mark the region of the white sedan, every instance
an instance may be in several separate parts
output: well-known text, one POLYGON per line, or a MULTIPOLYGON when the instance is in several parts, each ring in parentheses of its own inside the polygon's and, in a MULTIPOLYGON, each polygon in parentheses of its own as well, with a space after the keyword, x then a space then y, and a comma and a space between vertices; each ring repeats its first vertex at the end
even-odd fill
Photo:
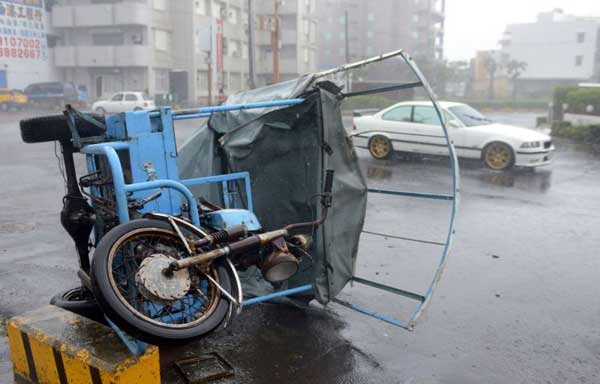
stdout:
MULTIPOLYGON (((490 168, 497 170, 509 169, 514 166, 525 167, 535 167, 549 164, 552 160, 554 147, 550 136, 533 130, 509 125, 494 123, 473 108, 465 104, 450 102, 439 102, 449 135, 454 144, 458 157, 480 159, 490 168)), ((431 102, 412 101, 398 103, 373 115, 354 118, 354 126, 353 139, 355 146, 368 148, 371 155, 377 159, 385 159, 390 157, 394 151, 413 153, 439 155, 449 155, 440 120, 431 102)))
POLYGON ((143 92, 120 92, 113 95, 107 100, 102 100, 95 102, 92 106, 92 110, 102 115, 109 113, 117 113, 130 111, 151 110, 156 109, 154 101, 143 92))

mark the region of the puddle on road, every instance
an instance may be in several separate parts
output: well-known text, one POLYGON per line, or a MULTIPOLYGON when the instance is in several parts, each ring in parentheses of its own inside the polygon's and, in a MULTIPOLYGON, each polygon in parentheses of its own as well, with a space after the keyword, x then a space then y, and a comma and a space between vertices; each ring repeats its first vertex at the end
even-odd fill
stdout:
POLYGON ((160 352, 163 380, 170 383, 184 382, 172 365, 175 361, 210 352, 217 352, 235 367, 235 377, 223 383, 271 383, 275 382, 296 383, 330 383, 334 382, 361 383, 373 382, 373 378, 383 375, 383 370, 375 359, 354 346, 339 334, 346 324, 328 311, 313 308, 300 309, 283 305, 273 305, 267 304, 250 308, 242 313, 230 328, 213 334, 204 339, 182 346, 162 347, 160 352))

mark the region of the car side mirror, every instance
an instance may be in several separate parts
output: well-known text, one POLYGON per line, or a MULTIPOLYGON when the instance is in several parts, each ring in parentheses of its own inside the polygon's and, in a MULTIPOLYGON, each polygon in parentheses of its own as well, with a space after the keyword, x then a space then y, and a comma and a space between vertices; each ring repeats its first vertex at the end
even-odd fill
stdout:
POLYGON ((448 126, 452 128, 461 128, 462 126, 458 121, 454 120, 449 120, 447 123, 448 126))

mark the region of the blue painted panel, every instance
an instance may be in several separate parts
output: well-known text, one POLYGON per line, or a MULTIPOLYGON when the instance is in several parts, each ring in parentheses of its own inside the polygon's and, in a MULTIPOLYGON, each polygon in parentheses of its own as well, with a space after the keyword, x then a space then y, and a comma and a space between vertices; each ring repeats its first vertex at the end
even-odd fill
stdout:
POLYGON ((254 213, 243 209, 225 209, 214 212, 208 213, 204 222, 202 223, 217 230, 221 230, 231 226, 244 224, 249 231, 257 231, 261 229, 260 223, 254 213))
MULTIPOLYGON (((125 122, 127 134, 130 138, 130 156, 132 183, 138 183, 156 180, 179 180, 176 160, 177 156, 172 120, 170 109, 162 109, 160 116, 156 118, 158 122, 151 122, 149 113, 145 111, 129 112, 125 113, 125 122)), ((146 205, 142 212, 149 212, 153 211, 175 215, 181 214, 181 197, 179 193, 171 189, 163 189, 161 197, 146 205)), ((155 192, 154 190, 135 192, 133 197, 137 199, 143 198, 155 192)))
POLYGON ((7 74, 6 70, 0 70, 0 88, 6 88, 7 86, 7 74))

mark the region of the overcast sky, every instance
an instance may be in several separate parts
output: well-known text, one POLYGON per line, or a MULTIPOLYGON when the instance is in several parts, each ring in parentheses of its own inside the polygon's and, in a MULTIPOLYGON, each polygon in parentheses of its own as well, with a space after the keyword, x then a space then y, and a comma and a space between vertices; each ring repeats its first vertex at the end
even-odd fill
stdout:
POLYGON ((497 43, 505 29, 505 25, 510 23, 529 22, 535 21, 538 12, 551 10, 555 8, 562 8, 565 13, 581 16, 593 16, 600 17, 600 0, 446 0, 445 53, 447 60, 459 60, 472 58, 476 50, 497 48, 497 43))

